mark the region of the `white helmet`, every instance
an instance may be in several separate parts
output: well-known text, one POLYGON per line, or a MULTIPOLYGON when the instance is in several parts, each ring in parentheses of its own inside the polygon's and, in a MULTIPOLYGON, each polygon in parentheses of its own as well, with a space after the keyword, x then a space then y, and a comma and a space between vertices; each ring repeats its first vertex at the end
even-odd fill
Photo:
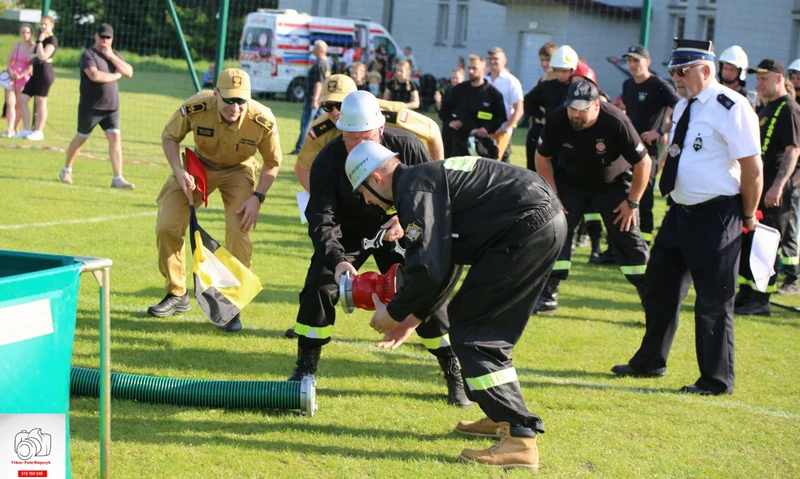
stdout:
POLYGON ((788 66, 787 73, 790 74, 793 72, 798 73, 800 73, 800 59, 796 59, 788 66))
POLYGON ((342 131, 353 132, 361 132, 373 130, 379 128, 385 124, 385 119, 375 96, 368 91, 357 91, 347 95, 342 102, 341 111, 341 115, 336 124, 337 128, 342 131))
POLYGON ((718 59, 720 63, 727 63, 740 69, 739 80, 744 82, 746 79, 746 71, 748 67, 748 58, 744 50, 739 45, 734 45, 722 52, 718 59))
POLYGON ((398 155, 396 154, 379 143, 371 141, 366 141, 353 148, 346 158, 345 167, 346 174, 355 191, 382 163, 398 155))
POLYGON ((579 60, 578 55, 574 49, 567 45, 563 45, 556 50, 551 56, 550 65, 553 68, 563 68, 574 69, 578 66, 579 60))

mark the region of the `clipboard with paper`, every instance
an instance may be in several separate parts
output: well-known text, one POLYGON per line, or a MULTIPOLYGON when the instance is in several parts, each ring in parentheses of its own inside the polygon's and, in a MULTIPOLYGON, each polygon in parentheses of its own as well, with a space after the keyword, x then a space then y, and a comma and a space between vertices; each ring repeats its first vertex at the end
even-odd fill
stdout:
POLYGON ((775 274, 774 268, 781 235, 778 230, 762 224, 757 224, 753 236, 748 260, 753 279, 753 286, 755 290, 762 292, 766 292, 770 277, 775 274))

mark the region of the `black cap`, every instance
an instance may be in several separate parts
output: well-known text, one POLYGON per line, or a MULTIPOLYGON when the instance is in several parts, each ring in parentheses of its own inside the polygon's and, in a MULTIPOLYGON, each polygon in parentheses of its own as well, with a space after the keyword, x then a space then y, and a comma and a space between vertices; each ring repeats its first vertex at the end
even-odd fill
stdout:
POLYGON ((714 61, 715 57, 713 45, 711 41, 692 40, 673 38, 673 50, 668 67, 669 68, 691 65, 703 60, 714 61))
POLYGON ((114 34, 112 26, 106 23, 101 23, 97 28, 96 32, 99 36, 104 37, 109 37, 113 38, 114 34))
POLYGON ((631 46, 625 54, 623 54, 623 57, 630 57, 638 59, 650 59, 650 54, 647 48, 640 44, 636 44, 638 45, 631 46))
POLYGON ((599 92, 597 88, 592 82, 584 80, 570 85, 564 105, 573 108, 580 110, 584 110, 588 108, 591 103, 599 99, 599 92))
POLYGON ((778 73, 785 76, 785 71, 784 67, 781 62, 774 59, 765 59, 760 62, 756 68, 748 68, 747 72, 751 74, 756 73, 760 73, 773 72, 778 73))

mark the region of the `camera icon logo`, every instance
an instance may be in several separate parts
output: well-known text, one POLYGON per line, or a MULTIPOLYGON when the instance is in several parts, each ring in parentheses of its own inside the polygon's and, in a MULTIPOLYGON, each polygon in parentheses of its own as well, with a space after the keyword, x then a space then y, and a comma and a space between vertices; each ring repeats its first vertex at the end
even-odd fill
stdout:
POLYGON ((20 459, 25 461, 30 459, 35 456, 40 457, 48 456, 51 451, 51 435, 42 432, 40 428, 36 428, 29 431, 23 430, 16 434, 14 442, 15 447, 14 451, 20 459))

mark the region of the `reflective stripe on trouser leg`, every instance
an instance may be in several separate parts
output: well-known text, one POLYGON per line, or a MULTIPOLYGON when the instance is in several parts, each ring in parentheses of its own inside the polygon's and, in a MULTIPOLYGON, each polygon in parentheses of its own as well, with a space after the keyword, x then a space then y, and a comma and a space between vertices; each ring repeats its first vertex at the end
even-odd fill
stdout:
POLYGON ((431 350, 435 350, 441 348, 447 348, 451 347, 449 334, 445 334, 445 335, 437 337, 431 338, 426 338, 420 337, 423 344, 427 349, 431 350))
MULTIPOLYGON (((737 280, 740 287, 745 286, 750 288, 757 292, 760 292, 756 287, 755 281, 749 280, 742 276, 738 276, 737 280)), ((771 294, 777 292, 777 275, 772 275, 766 289, 765 293, 771 294)))
POLYGON ((584 221, 588 222, 591 221, 602 221, 602 216, 598 213, 586 213, 583 215, 584 221))
POLYGON ((470 391, 480 391, 488 389, 512 382, 519 382, 515 368, 511 367, 506 369, 490 373, 479 377, 471 378, 469 377, 465 378, 466 383, 470 391))
POLYGON ((641 237, 648 243, 652 243, 653 238, 653 234, 650 232, 646 232, 642 231, 641 233, 641 237))
POLYGON ((296 334, 306 337, 310 339, 327 339, 331 338, 333 330, 333 325, 326 326, 322 327, 316 327, 305 325, 299 323, 295 323, 294 330, 296 334))

